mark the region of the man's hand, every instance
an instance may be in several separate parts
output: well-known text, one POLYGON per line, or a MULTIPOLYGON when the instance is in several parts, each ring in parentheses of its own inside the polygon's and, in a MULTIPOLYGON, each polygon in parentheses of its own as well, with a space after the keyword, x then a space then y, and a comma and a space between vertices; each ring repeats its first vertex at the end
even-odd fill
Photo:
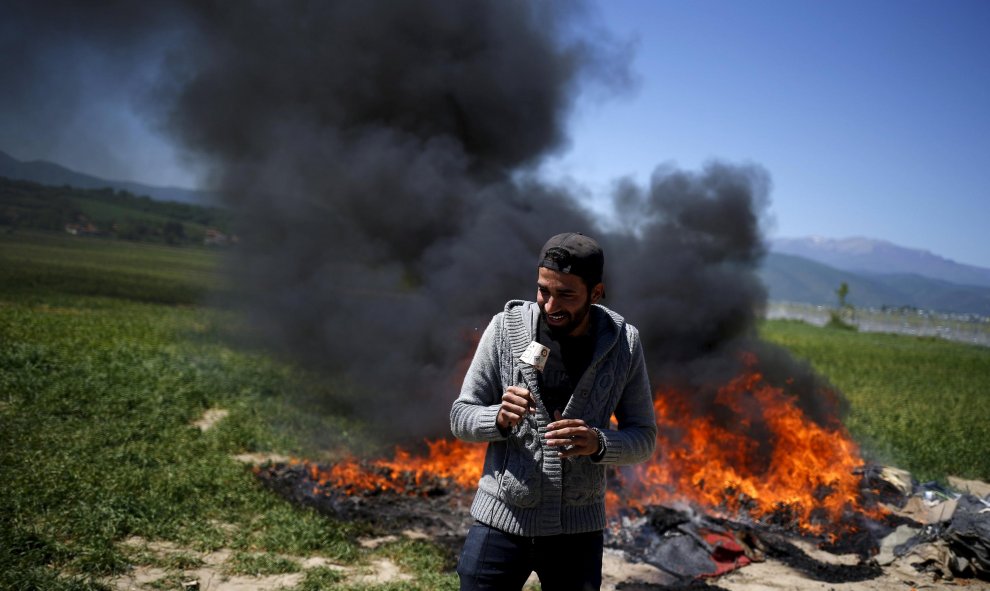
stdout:
POLYGON ((559 410, 555 414, 556 420, 548 425, 545 437, 549 446, 560 448, 560 457, 567 457, 587 455, 593 455, 599 451, 599 440, 596 432, 581 419, 563 419, 561 414, 559 410))
POLYGON ((502 397, 502 402, 496 418, 497 425, 503 430, 507 430, 520 423, 527 414, 535 412, 536 410, 535 402, 529 390, 518 386, 511 386, 507 388, 502 397))

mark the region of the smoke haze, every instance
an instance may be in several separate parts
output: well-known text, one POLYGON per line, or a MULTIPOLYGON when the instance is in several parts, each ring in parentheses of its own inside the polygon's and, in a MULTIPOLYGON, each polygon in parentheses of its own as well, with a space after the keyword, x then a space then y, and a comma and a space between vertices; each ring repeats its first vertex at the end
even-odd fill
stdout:
POLYGON ((0 133, 5 148, 21 159, 45 158, 64 164, 74 163, 82 171, 105 178, 157 182, 151 178, 135 178, 135 171, 159 170, 170 167, 174 149, 154 136, 159 125, 150 106, 154 102, 166 50, 177 43, 184 27, 179 6, 162 3, 140 3, 111 0, 76 2, 69 0, 4 0, 0 5, 0 133), (161 157, 153 166, 134 161, 135 155, 149 153, 148 143, 161 147, 151 152, 161 157))
MULTIPOLYGON (((66 19, 49 19, 27 4, 17 5, 18 35, 5 28, 4 48, 16 45, 21 55, 32 55, 32 29, 48 42, 62 33, 118 68, 133 68, 127 49, 144 48, 149 39, 172 40, 156 47, 160 72, 145 111, 210 172, 210 182, 238 216, 241 244, 230 262, 242 310, 268 346, 310 367, 347 376, 353 386, 332 403, 365 417, 384 430, 414 437, 446 435, 448 411, 478 333, 509 298, 533 298, 538 250, 550 235, 577 230, 597 237, 606 248, 607 303, 641 329, 652 379, 699 389, 699 412, 711 402, 705 392, 740 369, 739 352, 754 349, 774 364, 767 374, 799 372, 796 383, 818 388, 817 377, 776 350, 755 340, 755 324, 767 294, 754 273, 763 253, 761 227, 770 192, 769 175, 759 167, 713 163, 697 174, 659 166, 648 188, 618 181, 614 196, 618 225, 592 217, 567 188, 546 184, 534 174, 542 159, 567 147, 566 121, 578 97, 590 90, 620 93, 632 83, 626 47, 594 30, 593 13, 573 3, 420 0, 413 2, 278 2, 103 3, 87 11, 59 5, 66 19)), ((2 82, 25 76, 42 88, 53 75, 40 59, 17 65, 10 57, 3 62, 2 82)), ((4 108, 21 108, 33 99, 28 95, 5 98, 4 108)), ((805 408, 815 413, 832 409, 806 394, 805 408)))

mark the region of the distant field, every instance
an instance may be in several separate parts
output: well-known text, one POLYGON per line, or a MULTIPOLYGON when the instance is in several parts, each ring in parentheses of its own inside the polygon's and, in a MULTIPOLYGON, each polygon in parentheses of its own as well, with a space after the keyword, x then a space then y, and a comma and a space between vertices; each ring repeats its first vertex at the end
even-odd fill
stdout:
MULTIPOLYGON (((450 554, 428 540, 396 540, 367 550, 354 542, 360 526, 341 523, 289 505, 260 488, 249 471, 231 458, 235 453, 272 451, 324 458, 363 439, 360 424, 346 417, 307 411, 340 385, 329 378, 309 375, 262 352, 235 345, 240 329, 233 312, 201 302, 226 284, 217 271, 218 252, 196 247, 173 247, 36 232, 0 233, 0 585, 1 589, 106 590, 108 580, 137 566, 158 568, 167 575, 158 588, 181 588, 183 570, 197 565, 196 553, 224 549, 233 552, 224 572, 302 573, 303 567, 285 556, 322 556, 338 564, 361 565, 388 558, 416 577, 401 589, 457 589, 450 554), (165 559, 124 540, 169 540, 189 551, 165 559), (231 414, 206 433, 192 425, 207 409, 225 409, 231 414)), ((762 325, 763 336, 806 359, 844 391, 852 404, 848 426, 872 458, 897 464, 927 479, 953 474, 990 479, 986 432, 990 378, 990 348, 961 345, 934 339, 828 330, 793 321, 769 321, 762 325)), ((342 575, 329 568, 308 569, 296 590, 330 588, 342 575)), ((396 589, 395 582, 361 589, 396 589)))
POLYGON ((32 230, 20 230, 13 232, 0 232, 0 283, 5 293, 24 298, 59 297, 78 295, 101 295, 131 300, 177 304, 196 304, 210 292, 224 288, 218 270, 218 252, 204 247, 181 247, 89 237, 32 230))
MULTIPOLYGON (((108 220, 112 219, 121 220, 131 220, 135 222, 143 222, 162 225, 172 220, 168 215, 138 211, 133 208, 118 204, 96 201, 91 199, 71 198, 73 203, 91 219, 108 220)), ((191 222, 185 222, 185 232, 201 236, 205 233, 207 226, 191 222)))

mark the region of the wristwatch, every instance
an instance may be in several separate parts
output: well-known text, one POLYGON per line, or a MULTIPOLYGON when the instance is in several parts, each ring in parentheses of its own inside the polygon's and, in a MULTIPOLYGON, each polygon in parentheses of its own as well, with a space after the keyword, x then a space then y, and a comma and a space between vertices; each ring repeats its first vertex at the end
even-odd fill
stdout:
POLYGON ((602 431, 596 427, 592 427, 592 429, 597 435, 599 446, 599 451, 591 456, 592 461, 598 462, 603 459, 607 451, 607 441, 602 431))

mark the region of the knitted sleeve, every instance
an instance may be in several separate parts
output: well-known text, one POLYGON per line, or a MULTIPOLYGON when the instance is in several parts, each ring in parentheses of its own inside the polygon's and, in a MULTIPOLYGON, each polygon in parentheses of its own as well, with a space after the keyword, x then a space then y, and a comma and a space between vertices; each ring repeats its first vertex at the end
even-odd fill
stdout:
POLYGON ((620 399, 614 413, 619 429, 603 431, 607 442, 605 456, 601 459, 601 463, 624 464, 632 464, 647 460, 655 452, 657 428, 650 385, 646 369, 644 356, 638 333, 634 327, 627 325, 628 336, 631 348, 632 361, 620 399))
POLYGON ((504 314, 500 313, 494 317, 482 335, 469 368, 466 373, 460 394, 454 402, 450 414, 451 433, 457 438, 471 442, 482 442, 503 440, 507 439, 498 429, 496 419, 504 389, 500 368, 500 351, 502 340, 502 319, 504 314))

